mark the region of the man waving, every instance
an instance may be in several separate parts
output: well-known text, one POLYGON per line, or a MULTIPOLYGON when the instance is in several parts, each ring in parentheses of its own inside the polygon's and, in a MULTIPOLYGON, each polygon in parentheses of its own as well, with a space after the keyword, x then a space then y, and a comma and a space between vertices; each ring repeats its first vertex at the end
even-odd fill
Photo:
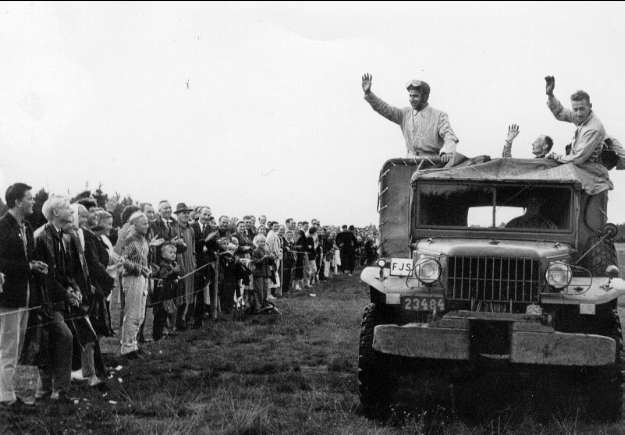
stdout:
POLYGON ((458 139, 452 129, 446 113, 431 107, 428 103, 430 88, 426 82, 412 79, 406 86, 409 96, 409 100, 411 107, 399 108, 391 106, 379 98, 371 91, 372 81, 371 73, 362 76, 362 88, 365 94, 364 98, 374 110, 389 120, 399 125, 405 138, 408 156, 440 156, 442 162, 446 163, 450 160, 456 150, 458 139))
POLYGON ((555 79, 552 75, 545 77, 546 83, 546 93, 548 97, 547 105, 556 119, 575 124, 576 128, 571 144, 570 151, 566 155, 562 156, 551 153, 547 157, 555 160, 560 163, 573 163, 577 165, 585 163, 595 163, 599 162, 603 142, 606 135, 604 127, 592 109, 589 95, 584 91, 580 90, 571 95, 571 109, 566 109, 554 95, 555 79))

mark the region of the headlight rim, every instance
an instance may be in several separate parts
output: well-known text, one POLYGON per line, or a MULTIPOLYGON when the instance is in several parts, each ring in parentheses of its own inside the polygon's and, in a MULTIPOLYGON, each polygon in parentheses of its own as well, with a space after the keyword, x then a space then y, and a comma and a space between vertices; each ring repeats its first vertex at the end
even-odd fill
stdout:
POLYGON ((546 281, 548 285, 558 290, 563 290, 569 286, 573 278, 573 269, 571 265, 564 261, 554 261, 549 264, 546 271, 545 276, 546 281), (550 279, 551 275, 551 269, 555 267, 562 267, 563 265, 566 269, 565 271, 568 278, 565 283, 560 283, 554 284, 554 280, 550 279))
POLYGON ((422 283, 426 285, 430 285, 440 280, 442 275, 442 265, 437 259, 429 257, 425 257, 421 256, 414 264, 414 274, 417 279, 422 283), (437 277, 433 278, 424 279, 419 273, 420 269, 424 263, 432 263, 436 265, 437 271, 437 277))

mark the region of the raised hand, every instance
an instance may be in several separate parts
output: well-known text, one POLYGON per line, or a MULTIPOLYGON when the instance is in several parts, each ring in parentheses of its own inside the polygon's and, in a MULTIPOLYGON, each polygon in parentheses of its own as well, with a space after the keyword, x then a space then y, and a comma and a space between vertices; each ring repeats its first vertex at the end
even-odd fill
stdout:
POLYGON ((555 87, 555 80, 554 76, 547 76, 545 77, 546 85, 546 94, 549 95, 553 95, 553 94, 555 87))
POLYGON ((519 127, 517 124, 513 124, 508 127, 508 134, 507 132, 506 142, 512 142, 516 137, 519 133, 519 127))
POLYGON ((371 91, 372 81, 372 75, 368 73, 367 73, 362 76, 362 88, 365 94, 367 94, 371 91))
POLYGON ((149 242, 149 246, 156 247, 160 246, 166 241, 162 238, 154 238, 149 242))
POLYGON ((551 152, 544 157, 547 159, 549 159, 558 161, 561 157, 560 155, 554 152, 551 152))

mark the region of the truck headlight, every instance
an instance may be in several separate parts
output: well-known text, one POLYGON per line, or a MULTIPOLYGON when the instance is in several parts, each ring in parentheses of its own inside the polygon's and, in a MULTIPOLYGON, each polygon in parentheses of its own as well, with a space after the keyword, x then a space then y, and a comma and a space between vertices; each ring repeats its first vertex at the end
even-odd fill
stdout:
POLYGON ((441 267, 440 263, 436 260, 431 258, 420 258, 415 264, 415 272, 416 276, 422 283, 426 284, 430 284, 440 279, 441 273, 441 267))
POLYGON ((557 289, 561 289, 569 285, 571 281, 572 277, 572 271, 571 267, 567 263, 558 261, 550 264, 547 270, 546 275, 546 279, 549 285, 557 289))

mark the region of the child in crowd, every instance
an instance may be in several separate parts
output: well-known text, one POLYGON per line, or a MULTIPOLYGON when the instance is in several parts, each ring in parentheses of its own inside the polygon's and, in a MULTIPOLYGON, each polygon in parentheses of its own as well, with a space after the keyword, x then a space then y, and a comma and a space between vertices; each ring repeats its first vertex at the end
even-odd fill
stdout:
POLYGON ((163 331, 168 319, 174 316, 176 312, 176 308, 174 300, 177 295, 179 284, 180 268, 176 261, 177 248, 173 243, 165 242, 160 247, 160 263, 157 265, 153 265, 154 271, 153 277, 156 278, 152 299, 154 317, 153 326, 153 339, 157 340, 161 339, 163 335, 163 331))
POLYGON ((308 268, 309 285, 307 287, 308 289, 312 285, 318 283, 317 257, 319 248, 319 238, 317 232, 317 228, 313 226, 309 229, 309 233, 306 239, 306 251, 308 255, 309 262, 308 263, 309 267, 308 268))
POLYGON ((219 279, 219 295, 222 313, 230 314, 235 306, 236 301, 241 297, 241 283, 245 284, 249 282, 249 270, 243 264, 235 254, 238 248, 238 246, 231 242, 226 244, 226 250, 220 254, 219 279))
POLYGON ((253 243, 255 247, 251 259, 254 266, 253 275, 253 280, 254 288, 250 304, 252 313, 258 312, 262 308, 267 305, 267 298, 269 286, 269 281, 271 277, 271 267, 274 263, 272 256, 265 250, 266 240, 265 236, 261 234, 257 234, 254 238, 253 243))

